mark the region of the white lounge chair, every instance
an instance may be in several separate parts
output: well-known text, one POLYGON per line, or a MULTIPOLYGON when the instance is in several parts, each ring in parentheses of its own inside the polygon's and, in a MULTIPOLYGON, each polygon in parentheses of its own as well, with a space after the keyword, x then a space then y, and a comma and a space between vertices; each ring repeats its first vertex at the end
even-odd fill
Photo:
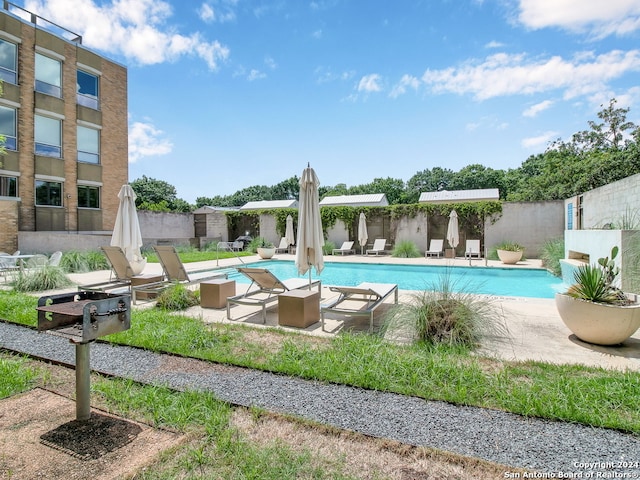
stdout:
POLYGON ((277 301, 279 294, 288 291, 307 288, 310 290, 313 286, 317 286, 319 292, 321 292, 321 283, 318 279, 309 283, 309 279, 301 278, 295 278, 283 280, 278 279, 271 271, 263 268, 239 267, 237 270, 251 280, 251 284, 245 293, 227 298, 227 319, 232 320, 230 308, 232 304, 261 306, 263 322, 266 324, 266 309, 269 304, 277 301), (257 288, 251 288, 255 285, 257 288))
POLYGON ((287 253, 289 250, 289 244, 286 238, 287 237, 282 237, 280 241, 280 243, 276 248, 276 253, 287 253))
POLYGON ((61 251, 57 251, 52 254, 48 260, 48 265, 51 266, 59 266, 62 256, 63 255, 61 251))
POLYGON ((386 243, 386 239, 382 238, 380 239, 376 239, 371 249, 367 249, 365 253, 367 254, 365 255, 374 255, 385 254, 387 253, 385 249, 386 243))
POLYGON ((429 257, 434 256, 439 257, 443 255, 443 249, 444 239, 431 239, 429 249, 425 253, 425 257, 429 257))
POLYGON ((398 284, 372 283, 364 282, 355 287, 347 287, 341 286, 329 287, 331 291, 339 293, 338 297, 329 303, 321 306, 321 312, 322 330, 325 331, 325 313, 336 313, 351 316, 368 316, 370 320, 370 332, 373 328, 373 322, 374 312, 386 298, 393 294, 395 295, 395 304, 398 304, 398 284), (362 301, 366 302, 365 308, 356 308, 348 304, 346 304, 351 301, 362 301))
POLYGON ((332 255, 336 255, 338 254, 342 255, 347 254, 355 254, 355 249, 353 249, 353 246, 354 242, 352 241, 345 241, 340 248, 334 249, 332 251, 332 255))
POLYGON ((470 258, 474 257, 481 258, 480 245, 480 240, 476 239, 466 240, 465 258, 470 258))

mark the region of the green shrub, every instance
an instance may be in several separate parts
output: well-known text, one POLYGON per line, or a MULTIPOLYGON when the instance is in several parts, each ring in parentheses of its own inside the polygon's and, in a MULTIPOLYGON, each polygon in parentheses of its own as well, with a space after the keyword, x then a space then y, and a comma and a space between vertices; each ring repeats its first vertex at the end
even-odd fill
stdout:
POLYGON ((393 257, 404 258, 416 258, 421 256, 421 254, 414 242, 408 240, 404 240, 395 244, 391 254, 393 257))
POLYGON ((263 237, 257 237, 252 239, 250 243, 247 246, 246 250, 253 253, 256 253, 258 248, 274 248, 274 244, 263 237))
POLYGON ((100 270, 108 270, 110 267, 106 258, 102 252, 97 250, 83 251, 72 250, 63 253, 60 264, 60 267, 65 271, 71 273, 82 273, 100 270))
POLYGON ((169 311, 184 310, 188 308, 199 304, 199 291, 196 292, 189 289, 183 284, 176 283, 162 291, 158 296, 156 304, 156 307, 169 311))
POLYGON ((334 249, 338 248, 337 247, 335 243, 331 241, 325 241, 324 246, 323 244, 322 250, 324 255, 331 255, 334 249))
POLYGON ((475 289, 470 285, 462 285, 452 280, 448 270, 425 291, 414 294, 410 302, 396 306, 385 319, 383 332, 403 332, 418 341, 433 345, 442 344, 471 348, 477 345, 482 335, 489 334, 505 334, 507 329, 501 312, 489 298, 476 295, 472 293, 475 289))
POLYGON ((547 240, 544 244, 542 248, 540 257, 542 262, 542 266, 549 270, 554 275, 558 277, 562 276, 560 260, 564 258, 564 239, 562 238, 547 240))
POLYGON ((19 292, 32 292, 59 289, 73 285, 73 283, 66 275, 64 271, 61 267, 51 266, 47 265, 42 267, 31 270, 26 270, 20 271, 16 279, 13 283, 14 289, 19 292))

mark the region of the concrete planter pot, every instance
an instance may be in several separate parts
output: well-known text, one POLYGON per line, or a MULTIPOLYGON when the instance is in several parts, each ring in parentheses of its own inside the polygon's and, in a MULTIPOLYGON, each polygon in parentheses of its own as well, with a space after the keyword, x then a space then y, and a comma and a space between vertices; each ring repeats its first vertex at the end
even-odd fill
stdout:
POLYGON ((558 292, 555 297, 556 306, 561 317, 566 326, 581 340, 590 343, 601 345, 615 345, 624 342, 640 328, 640 304, 636 303, 625 306, 597 303, 569 296, 558 292))
POLYGON ((520 261, 523 255, 523 251, 521 250, 516 251, 506 250, 497 249, 497 254, 502 263, 507 264, 515 264, 520 261))
POLYGON ((272 258, 275 255, 276 247, 268 248, 259 247, 258 249, 257 247, 257 254, 263 259, 268 259, 272 258))

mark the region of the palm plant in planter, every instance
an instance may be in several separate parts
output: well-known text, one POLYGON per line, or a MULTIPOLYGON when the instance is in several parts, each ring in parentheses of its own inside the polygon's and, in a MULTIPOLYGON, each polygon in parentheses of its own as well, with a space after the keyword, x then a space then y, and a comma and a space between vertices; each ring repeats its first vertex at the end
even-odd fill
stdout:
POLYGON ((603 345, 613 345, 621 343, 633 335, 640 326, 640 304, 633 300, 615 285, 615 281, 620 272, 620 268, 615 263, 615 259, 618 253, 618 246, 611 249, 611 257, 599 258, 597 264, 586 264, 579 267, 574 274, 575 284, 570 287, 566 293, 556 293, 556 305, 563 322, 579 339, 591 343, 603 345))

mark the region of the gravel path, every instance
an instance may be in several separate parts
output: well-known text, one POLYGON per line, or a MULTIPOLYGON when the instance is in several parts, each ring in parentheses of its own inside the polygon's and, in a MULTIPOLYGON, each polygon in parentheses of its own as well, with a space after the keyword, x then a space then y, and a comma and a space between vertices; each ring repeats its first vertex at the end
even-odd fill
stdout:
MULTIPOLYGON (((473 407, 464 407, 395 394, 372 391, 340 385, 327 384, 241 368, 153 353, 143 350, 97 342, 90 346, 91 370, 151 384, 165 385, 178 390, 191 389, 212 391, 218 398, 237 405, 256 406, 267 410, 289 414, 376 437, 393 439, 407 444, 423 446, 479 458, 509 466, 534 470, 546 474, 546 478, 640 478, 640 437, 611 430, 524 417, 508 413, 473 407)), ((22 353, 70 365, 75 365, 75 348, 65 339, 0 321, 0 348, 22 353)))

